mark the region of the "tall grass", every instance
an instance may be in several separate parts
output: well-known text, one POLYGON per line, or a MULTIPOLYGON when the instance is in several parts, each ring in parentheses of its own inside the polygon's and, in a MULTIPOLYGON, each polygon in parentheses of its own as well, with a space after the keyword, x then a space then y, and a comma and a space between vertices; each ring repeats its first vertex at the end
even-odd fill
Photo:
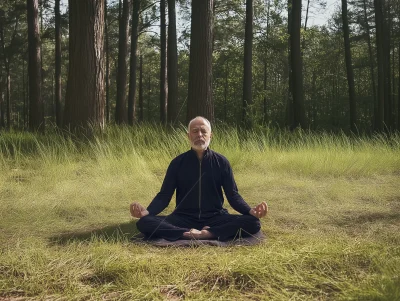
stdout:
MULTIPOLYGON (((212 148, 226 156, 231 162, 240 192, 251 206, 265 199, 272 210, 264 221, 262 229, 269 239, 257 247, 221 248, 204 247, 183 249, 175 248, 162 249, 130 243, 130 237, 136 233, 135 221, 129 218, 128 205, 135 200, 147 205, 159 190, 167 167, 172 158, 189 149, 184 127, 174 129, 151 125, 137 127, 110 127, 90 138, 79 138, 52 128, 46 135, 16 132, 0 133, 0 296, 36 300, 318 300, 400 300, 400 188, 400 137, 380 135, 369 137, 351 137, 344 134, 314 133, 301 131, 293 133, 268 129, 246 132, 222 126, 213 129, 212 148)), ((173 200, 165 212, 173 211, 173 200)))

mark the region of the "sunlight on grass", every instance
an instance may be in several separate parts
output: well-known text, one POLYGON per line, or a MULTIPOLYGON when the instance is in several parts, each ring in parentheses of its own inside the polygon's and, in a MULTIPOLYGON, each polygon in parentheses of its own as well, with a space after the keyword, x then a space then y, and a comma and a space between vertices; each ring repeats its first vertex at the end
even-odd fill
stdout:
MULTIPOLYGON (((128 206, 134 200, 147 205, 159 190, 167 167, 171 159, 189 148, 184 127, 176 129, 145 125, 140 127, 111 127, 89 139, 80 139, 55 129, 44 135, 5 131, 0 138, 0 297, 57 300, 269 300, 400 300, 400 272, 400 136, 349 137, 343 134, 298 132, 292 133, 269 129, 246 132, 224 127, 216 128, 211 146, 230 160, 240 192, 250 205, 266 200, 271 212, 263 223, 262 229, 268 241, 255 247, 227 248, 200 247, 163 249, 130 243, 130 237, 137 232, 135 222, 129 217, 128 206)), ((173 200, 166 212, 173 211, 173 200)))

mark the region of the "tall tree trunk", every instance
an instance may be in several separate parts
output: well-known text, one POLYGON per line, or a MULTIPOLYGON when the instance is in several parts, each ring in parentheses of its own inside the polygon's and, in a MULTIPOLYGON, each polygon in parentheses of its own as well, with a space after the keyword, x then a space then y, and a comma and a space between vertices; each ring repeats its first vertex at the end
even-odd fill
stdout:
POLYGON ((294 118, 293 97, 292 90, 293 82, 291 56, 291 38, 292 16, 292 0, 288 0, 288 58, 286 71, 287 75, 288 88, 286 98, 287 103, 286 104, 286 124, 289 128, 293 128, 294 126, 294 118))
POLYGON ((136 77, 137 55, 136 56, 137 48, 138 35, 139 13, 141 4, 141 0, 133 0, 132 20, 131 41, 130 67, 129 91, 128 100, 128 121, 129 125, 133 125, 135 121, 136 94, 136 77))
POLYGON ((129 14, 129 0, 123 0, 122 11, 121 16, 119 20, 119 45, 118 60, 117 83, 117 95, 116 102, 115 121, 118 125, 126 122, 126 94, 127 72, 127 66, 126 62, 127 56, 127 49, 129 14))
POLYGON ((367 9, 366 0, 363 0, 364 16, 366 26, 367 38, 369 56, 370 72, 371 76, 371 80, 373 97, 374 118, 374 128, 376 128, 377 122, 376 118, 378 114, 378 107, 376 93, 376 87, 374 69, 373 60, 372 49, 372 45, 370 35, 370 30, 367 13, 367 9))
POLYGON ((382 131, 384 130, 384 108, 385 104, 384 85, 384 63, 383 40, 383 36, 384 34, 382 26, 383 21, 382 0, 374 0, 375 13, 376 33, 377 60, 378 78, 378 91, 377 95, 378 103, 378 115, 376 119, 377 121, 377 130, 382 131))
POLYGON ((0 69, 0 129, 5 127, 5 104, 4 106, 5 101, 4 84, 3 75, 2 71, 4 70, 1 68, 0 69))
POLYGON ((110 83, 110 74, 109 47, 109 42, 108 23, 108 19, 107 0, 104 0, 104 13, 105 35, 105 46, 106 60, 106 64, 105 69, 106 67, 105 80, 105 87, 106 85, 105 94, 106 101, 105 108, 105 119, 108 124, 110 121, 110 95, 109 91, 110 83))
POLYGON ((252 118, 251 113, 253 101, 252 98, 252 54, 253 32, 253 0, 246 0, 246 15, 245 32, 244 55, 244 61, 243 84, 243 95, 242 102, 243 100, 242 122, 245 128, 252 128, 252 118))
POLYGON ((400 42, 399 40, 398 51, 398 69, 399 69, 398 72, 398 99, 397 110, 398 108, 397 117, 397 130, 400 131, 400 42))
POLYGON ((390 58, 391 42, 390 44, 391 36, 391 22, 390 5, 390 1, 388 1, 383 5, 384 13, 383 17, 384 21, 382 25, 384 35, 383 36, 384 75, 384 93, 385 101, 384 108, 385 106, 384 113, 384 117, 385 123, 387 130, 392 130, 391 109, 392 109, 391 96, 391 67, 390 58))
POLYGON ((264 91, 263 104, 263 124, 266 125, 268 121, 267 100, 267 60, 264 60, 264 68, 263 87, 264 91))
POLYGON ((147 88, 148 92, 147 99, 147 120, 150 121, 150 103, 152 95, 151 90, 151 77, 149 74, 148 79, 148 84, 147 88))
POLYGON ((38 0, 27 0, 27 13, 28 35, 28 48, 29 58, 28 65, 29 87, 29 129, 32 131, 44 131, 45 124, 44 115, 44 106, 41 91, 41 61, 40 40, 40 36, 38 18, 38 0))
POLYGON ((355 133, 357 129, 356 124, 356 106, 355 97, 354 76, 352 62, 350 43, 349 34, 349 27, 347 13, 347 0, 342 0, 342 15, 343 29, 345 57, 346 67, 347 73, 348 89, 349 97, 350 119, 350 127, 351 131, 355 133))
POLYGON ((70 25, 69 52, 70 58, 64 116, 64 125, 74 130, 81 131, 91 135, 93 127, 103 129, 104 125, 104 108, 105 104, 104 89, 104 0, 69 0, 69 17, 70 25))
POLYGON ((25 60, 26 59, 22 58, 22 81, 23 91, 22 95, 23 103, 23 128, 25 129, 27 126, 27 117, 26 119, 27 112, 27 108, 26 93, 25 70, 25 60))
POLYGON ((144 108, 143 89, 143 55, 140 55, 139 72, 139 122, 143 122, 144 120, 144 108))
POLYGON ((304 106, 303 78, 302 66, 302 62, 300 42, 301 14, 301 1, 292 1, 292 18, 290 35, 291 47, 291 51, 292 83, 293 108, 294 110, 294 127, 306 128, 304 106))
POLYGON ((55 0, 55 99, 56 123, 58 127, 62 127, 62 107, 61 82, 61 35, 60 24, 61 20, 60 13, 60 0, 55 0))
POLYGON ((168 83, 168 95, 167 118, 169 124, 174 124, 177 120, 178 84, 178 68, 177 45, 176 22, 175 0, 168 0, 168 15, 169 19, 168 30, 168 40, 167 53, 168 69, 167 73, 168 83))
POLYGON ((188 93, 187 116, 187 122, 197 116, 202 116, 208 119, 212 122, 214 121, 214 107, 212 99, 212 59, 213 15, 213 0, 192 0, 192 7, 191 31, 190 44, 190 53, 189 74, 188 93))
POLYGON ((227 115, 228 99, 227 101, 228 95, 228 86, 229 88, 228 81, 228 76, 229 72, 228 63, 227 57, 225 57, 226 62, 225 71, 224 91, 224 122, 227 122, 227 115))
MULTIPOLYGON (((267 92, 267 68, 268 70, 267 58, 265 58, 264 61, 264 81, 263 85, 264 89, 263 110, 263 125, 267 124, 268 120, 268 111, 267 92)), ((269 40, 270 20, 270 0, 268 0, 267 5, 267 20, 266 37, 267 41, 269 40)))
POLYGON ((166 9, 165 0, 161 0, 160 3, 160 54, 161 58, 160 63, 160 123, 165 124, 167 120, 168 93, 167 78, 167 55, 166 46, 167 48, 166 39, 166 9))

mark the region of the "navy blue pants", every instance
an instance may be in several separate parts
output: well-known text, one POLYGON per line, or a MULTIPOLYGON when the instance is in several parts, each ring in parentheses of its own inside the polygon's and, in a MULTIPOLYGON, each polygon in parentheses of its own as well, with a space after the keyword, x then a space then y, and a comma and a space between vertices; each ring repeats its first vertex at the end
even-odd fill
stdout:
POLYGON ((234 238, 245 237, 257 233, 261 227, 259 219, 251 215, 241 215, 223 214, 217 215, 207 218, 201 218, 177 214, 172 214, 167 216, 152 216, 148 215, 139 219, 137 226, 138 230, 145 235, 147 239, 156 238, 163 238, 170 241, 174 241, 182 238, 183 233, 188 231, 193 228, 199 230, 206 226, 211 227, 207 230, 212 233, 218 240, 225 241, 234 238))

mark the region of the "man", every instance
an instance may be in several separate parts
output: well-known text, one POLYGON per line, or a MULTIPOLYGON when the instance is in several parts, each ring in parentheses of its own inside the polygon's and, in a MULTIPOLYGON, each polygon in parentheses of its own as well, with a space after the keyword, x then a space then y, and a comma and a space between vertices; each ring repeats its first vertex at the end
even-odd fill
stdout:
POLYGON ((235 237, 252 235, 260 230, 260 218, 264 217, 268 211, 267 203, 263 202, 251 209, 238 192, 230 164, 224 156, 209 149, 209 145, 212 135, 210 122, 205 117, 196 117, 188 124, 188 135, 191 145, 191 149, 172 160, 169 166, 160 191, 147 208, 135 202, 130 205, 131 216, 138 218, 137 229, 149 238, 162 238, 172 241, 180 239, 217 239, 224 241, 235 237), (174 212, 167 216, 158 216, 168 205, 176 189, 176 206, 174 212), (223 207, 224 197, 223 199, 222 187, 230 205, 242 215, 229 214, 223 207))

